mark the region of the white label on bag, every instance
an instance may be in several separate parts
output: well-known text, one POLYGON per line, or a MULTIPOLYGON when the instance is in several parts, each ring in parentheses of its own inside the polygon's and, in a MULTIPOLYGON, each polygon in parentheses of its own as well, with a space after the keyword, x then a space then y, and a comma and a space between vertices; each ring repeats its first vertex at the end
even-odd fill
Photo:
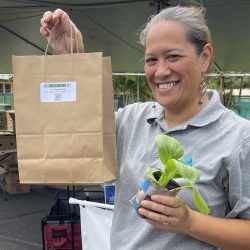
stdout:
POLYGON ((40 83, 40 101, 43 102, 69 102, 76 101, 76 82, 50 82, 48 83, 40 83))

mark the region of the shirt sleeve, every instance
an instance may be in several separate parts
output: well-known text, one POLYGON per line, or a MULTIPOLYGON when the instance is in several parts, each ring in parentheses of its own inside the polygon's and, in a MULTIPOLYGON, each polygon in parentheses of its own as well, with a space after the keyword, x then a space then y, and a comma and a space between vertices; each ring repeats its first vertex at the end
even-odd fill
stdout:
POLYGON ((119 124, 121 123, 122 115, 124 108, 119 108, 115 113, 115 118, 116 130, 116 134, 118 134, 119 128, 119 124))
POLYGON ((228 165, 228 185, 227 189, 229 202, 229 208, 226 217, 233 218, 239 218, 246 219, 250 220, 250 140, 247 141, 249 142, 245 142, 242 147, 237 148, 237 151, 228 165))

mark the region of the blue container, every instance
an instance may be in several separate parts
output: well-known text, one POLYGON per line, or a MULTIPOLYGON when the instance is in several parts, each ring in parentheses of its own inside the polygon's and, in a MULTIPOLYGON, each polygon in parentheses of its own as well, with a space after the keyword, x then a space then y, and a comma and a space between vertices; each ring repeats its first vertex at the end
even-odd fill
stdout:
POLYGON ((115 184, 105 184, 104 187, 105 203, 108 204, 114 205, 115 189, 115 184))

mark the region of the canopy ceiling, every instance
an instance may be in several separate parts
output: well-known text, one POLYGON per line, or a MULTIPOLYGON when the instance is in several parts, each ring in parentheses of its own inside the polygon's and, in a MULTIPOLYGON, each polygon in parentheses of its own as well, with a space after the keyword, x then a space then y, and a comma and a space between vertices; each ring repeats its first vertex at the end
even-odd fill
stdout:
MULTIPOLYGON (((138 36, 140 28, 147 21, 148 17, 156 12, 157 6, 157 2, 168 2, 171 7, 185 1, 171 0, 167 1, 151 0, 60 0, 43 1, 35 0, 0 0, 0 73, 12 73, 11 60, 11 55, 42 55, 46 46, 46 42, 39 33, 40 24, 40 20, 44 11, 60 8, 65 10, 83 33, 86 52, 103 51, 105 56, 112 56, 113 72, 143 72, 143 49, 138 43, 138 36)), ((249 51, 250 45, 250 0, 202 0, 203 4, 206 8, 207 18, 209 26, 211 30, 215 52, 215 59, 216 64, 221 71, 250 72, 250 55, 249 51)))

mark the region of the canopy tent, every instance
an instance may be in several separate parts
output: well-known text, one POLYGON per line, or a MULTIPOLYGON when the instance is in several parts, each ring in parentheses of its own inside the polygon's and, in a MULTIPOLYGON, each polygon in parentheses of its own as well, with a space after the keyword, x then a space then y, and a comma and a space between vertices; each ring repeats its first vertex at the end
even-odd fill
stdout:
MULTIPOLYGON (((0 0, 0 73, 12 73, 11 58, 12 55, 43 55, 46 46, 46 42, 39 33, 40 23, 40 19, 45 11, 60 8, 65 10, 83 33, 86 52, 101 51, 107 56, 112 56, 113 72, 143 72, 143 60, 144 54, 143 49, 138 42, 138 35, 140 29, 150 16, 162 7, 168 5, 173 6, 186 1, 178 0, 98 0, 52 0, 48 1, 38 0, 0 0)), ((208 23, 211 30, 215 51, 215 55, 214 59, 217 66, 215 69, 222 71, 250 72, 249 48, 250 46, 250 0, 202 0, 203 4, 206 8, 208 23)))

